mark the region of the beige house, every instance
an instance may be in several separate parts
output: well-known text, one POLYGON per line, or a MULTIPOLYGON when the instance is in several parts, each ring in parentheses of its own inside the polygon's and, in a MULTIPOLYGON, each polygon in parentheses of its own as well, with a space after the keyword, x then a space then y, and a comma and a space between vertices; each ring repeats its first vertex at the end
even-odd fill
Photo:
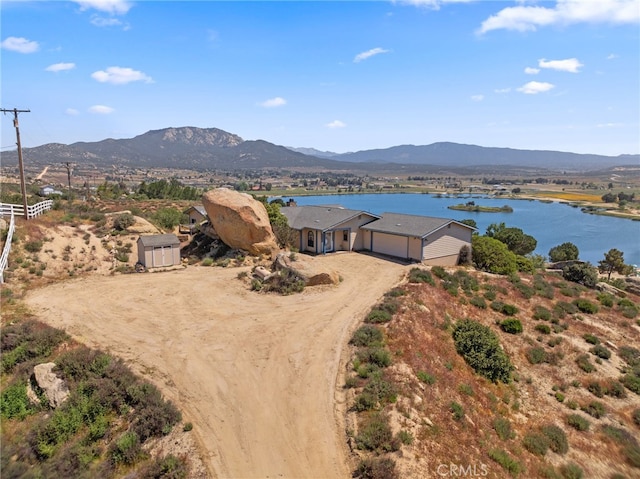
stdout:
POLYGON ((297 206, 283 207, 280 211, 287 219, 290 227, 299 231, 299 250, 318 254, 322 254, 337 251, 351 251, 364 249, 364 234, 360 227, 375 220, 379 216, 362 211, 346 209, 339 206, 297 206))
POLYGON ((345 209, 339 206, 301 206, 299 207, 284 207, 280 210, 288 219, 289 226, 299 232, 299 250, 319 254, 323 254, 335 251, 367 251, 431 265, 452 266, 457 264, 462 246, 471 247, 471 239, 474 228, 451 219, 392 213, 385 213, 380 216, 363 211, 345 209))
POLYGON ((201 204, 196 206, 192 206, 183 212, 183 214, 187 215, 189 219, 189 224, 192 225, 199 224, 203 221, 207 219, 207 214, 205 208, 201 204))
POLYGON ((181 260, 180 253, 180 242, 175 234, 160 234, 158 235, 150 235, 140 236, 137 242, 138 252, 138 261, 147 268, 166 267, 180 264, 181 260))

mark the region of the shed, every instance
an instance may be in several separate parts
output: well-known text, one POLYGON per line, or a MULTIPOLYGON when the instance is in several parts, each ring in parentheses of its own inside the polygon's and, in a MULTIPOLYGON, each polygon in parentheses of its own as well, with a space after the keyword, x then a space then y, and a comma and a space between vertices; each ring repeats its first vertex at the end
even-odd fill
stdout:
POLYGON ((197 206, 192 206, 183 212, 189 217, 189 225, 198 224, 207 219, 207 214, 204 206, 200 205, 195 205, 197 206))
POLYGON ((383 213, 380 218, 360 227, 367 232, 364 238, 364 248, 373 252, 432 265, 453 266, 457 264, 462 246, 471 247, 472 234, 475 228, 451 219, 393 213, 383 213))
POLYGON ((147 268, 166 267, 180 264, 180 242, 178 238, 175 234, 161 234, 157 235, 148 235, 140 236, 137 242, 138 250, 138 261, 147 268))

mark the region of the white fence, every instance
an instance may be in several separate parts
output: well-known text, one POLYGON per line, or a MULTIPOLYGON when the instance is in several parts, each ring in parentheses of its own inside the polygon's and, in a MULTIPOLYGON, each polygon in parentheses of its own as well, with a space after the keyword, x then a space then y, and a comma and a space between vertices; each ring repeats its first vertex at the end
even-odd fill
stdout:
MULTIPOLYGON (((5 243, 2 254, 0 257, 0 283, 4 283, 3 273, 7 266, 9 254, 11 247, 13 234, 15 230, 15 215, 24 216, 24 207, 20 205, 0 203, 0 216, 5 217, 10 216, 10 222, 5 243)), ((51 209, 53 204, 53 200, 46 200, 33 205, 27 205, 27 219, 33 218, 40 215, 46 211, 51 209)))
POLYGON ((15 218, 12 213, 5 243, 2 254, 0 257, 0 283, 4 282, 3 274, 6 267, 8 263, 8 258, 11 247, 13 234, 15 230, 15 218))
MULTIPOLYGON (((53 200, 45 200, 33 205, 27 205, 27 219, 33 218, 40 215, 46 211, 51 209, 53 204, 53 200)), ((23 205, 0 203, 0 216, 24 216, 24 209, 23 205)))

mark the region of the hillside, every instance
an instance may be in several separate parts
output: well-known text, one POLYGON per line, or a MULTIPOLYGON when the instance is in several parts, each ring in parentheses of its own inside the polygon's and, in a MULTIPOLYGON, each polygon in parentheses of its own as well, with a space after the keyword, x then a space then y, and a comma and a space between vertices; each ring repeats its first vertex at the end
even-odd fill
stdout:
MULTIPOLYGON (((546 169, 557 171, 588 171, 626 165, 638 165, 640 155, 621 155, 616 157, 580 154, 567 152, 523 150, 488 147, 442 142, 419 146, 409 145, 339 154, 319 151, 313 148, 288 148, 260 140, 246 141, 237 135, 216 128, 174 127, 157 130, 153 130, 129 139, 107 139, 96 142, 80 142, 69 145, 53 143, 31 148, 23 148, 23 156, 29 164, 42 166, 70 161, 75 163, 106 168, 117 166, 144 168, 177 168, 199 170, 239 170, 269 168, 328 170, 350 170, 386 172, 446 171, 477 172, 494 172, 508 169, 531 174, 546 169)), ((13 151, 1 152, 2 165, 17 165, 17 153, 13 151)))
MULTIPOLYGON (((353 357, 345 374, 350 393, 351 446, 375 474, 361 477, 392 477, 389 459, 395 462, 397 477, 418 479, 450 470, 451 465, 489 477, 565 478, 574 477, 600 478, 637 477, 640 472, 640 349, 639 296, 628 294, 618 298, 573 284, 554 274, 503 277, 470 271, 433 269, 408 275, 419 283, 408 282, 389 292, 364 320, 382 330, 391 365, 381 368, 382 376, 372 376, 374 356, 354 335, 353 357), (513 366, 510 382, 494 382, 476 373, 457 351, 452 335, 462 319, 470 319, 491 329, 513 366), (507 318, 518 318, 524 331, 515 334, 505 333, 507 318), (375 326, 380 310, 397 311, 389 322, 375 326), (379 442, 371 439, 372 422, 377 427, 379 442), (385 420, 390 429, 383 435, 385 420), (373 402, 366 398, 375 390, 373 402), (504 305, 516 307, 510 311, 504 305)), ((492 369, 499 366, 483 360, 492 369)))

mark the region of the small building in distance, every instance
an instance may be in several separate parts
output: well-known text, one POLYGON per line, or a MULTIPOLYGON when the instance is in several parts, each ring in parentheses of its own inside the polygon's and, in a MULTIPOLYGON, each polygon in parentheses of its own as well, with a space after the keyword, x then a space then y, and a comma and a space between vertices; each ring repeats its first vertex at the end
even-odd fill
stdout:
POLYGON ((178 238, 175 234, 159 234, 157 235, 144 235, 139 237, 137 241, 138 253, 138 262, 142 264, 145 268, 167 267, 181 264, 180 249, 180 242, 178 238))

